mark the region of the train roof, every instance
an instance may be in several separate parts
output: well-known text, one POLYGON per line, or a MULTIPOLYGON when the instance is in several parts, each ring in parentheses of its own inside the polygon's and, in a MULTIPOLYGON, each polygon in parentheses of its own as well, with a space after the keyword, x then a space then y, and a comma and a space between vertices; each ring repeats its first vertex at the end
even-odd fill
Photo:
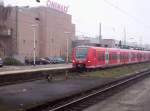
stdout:
POLYGON ((114 48, 100 47, 90 46, 84 45, 80 45, 82 46, 78 46, 76 47, 81 47, 90 48, 97 49, 101 48, 102 49, 115 50, 126 51, 139 52, 150 52, 150 51, 139 50, 127 49, 114 48))
POLYGON ((80 45, 81 46, 76 46, 76 48, 79 47, 85 47, 89 48, 93 46, 80 45))

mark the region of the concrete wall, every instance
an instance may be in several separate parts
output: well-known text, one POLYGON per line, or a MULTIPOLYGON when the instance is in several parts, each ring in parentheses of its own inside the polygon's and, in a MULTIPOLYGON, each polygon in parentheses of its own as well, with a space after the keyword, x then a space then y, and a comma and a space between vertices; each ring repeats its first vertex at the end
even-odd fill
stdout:
POLYGON ((33 46, 34 42, 33 29, 32 25, 36 25, 36 27, 34 27, 36 31, 36 57, 40 57, 57 56, 65 56, 67 48, 66 43, 67 45, 67 38, 69 41, 69 46, 71 49, 72 40, 74 39, 75 35, 75 26, 76 25, 72 24, 72 20, 71 15, 66 14, 49 8, 43 7, 37 7, 33 8, 25 7, 14 7, 10 18, 9 24, 13 31, 12 36, 13 45, 12 46, 13 54, 15 55, 19 55, 19 56, 32 58, 33 56, 33 51, 34 47, 33 46), (65 33, 65 32, 69 32, 70 33, 65 33))

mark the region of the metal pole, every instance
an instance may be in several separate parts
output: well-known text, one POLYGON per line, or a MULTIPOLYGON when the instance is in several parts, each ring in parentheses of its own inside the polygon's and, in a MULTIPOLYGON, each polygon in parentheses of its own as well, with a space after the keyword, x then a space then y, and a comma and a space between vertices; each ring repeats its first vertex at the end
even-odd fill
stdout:
POLYGON ((14 52, 12 53, 18 54, 18 6, 16 6, 16 34, 15 43, 15 47, 14 45, 15 49, 13 50, 14 52))
POLYGON ((67 50, 66 61, 67 65, 68 63, 68 58, 69 60, 68 55, 69 57, 68 50, 68 36, 67 39, 67 50))
POLYGON ((102 42, 100 42, 102 38, 101 35, 101 23, 99 23, 99 44, 102 42))
POLYGON ((36 50, 35 52, 36 48, 35 44, 36 45, 35 43, 36 41, 35 42, 36 31, 34 26, 33 30, 34 36, 34 51, 33 49, 34 56, 34 67, 36 64, 35 65, 35 60, 36 52, 35 54, 36 50))
POLYGON ((140 35, 139 39, 139 43, 142 48, 142 37, 140 35))
POLYGON ((66 62, 68 65, 69 59, 69 50, 68 52, 69 45, 68 47, 69 43, 68 44, 69 40, 68 34, 71 34, 71 32, 64 32, 64 35, 65 33, 67 37, 66 42, 67 47, 66 48, 66 62))
POLYGON ((124 46, 126 46, 126 28, 124 28, 124 46))

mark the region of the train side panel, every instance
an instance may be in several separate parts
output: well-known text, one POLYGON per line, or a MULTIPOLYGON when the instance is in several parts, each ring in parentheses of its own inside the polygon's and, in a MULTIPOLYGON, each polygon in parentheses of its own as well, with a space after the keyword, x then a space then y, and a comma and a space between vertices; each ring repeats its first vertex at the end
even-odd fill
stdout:
POLYGON ((88 61, 86 65, 87 68, 94 68, 99 67, 103 65, 105 65, 105 50, 107 49, 103 48, 90 48, 90 49, 88 53, 88 58, 87 56, 88 60, 88 61))
POLYGON ((82 46, 83 47, 78 47, 73 49, 72 54, 72 61, 73 67, 84 66, 86 68, 90 68, 103 67, 103 66, 107 67, 107 65, 115 65, 124 64, 135 63, 139 62, 150 61, 150 52, 148 51, 131 50, 124 49, 108 48, 98 47, 82 46), (85 53, 82 52, 82 50, 84 51, 85 51, 84 48, 87 49, 85 53), (79 55, 76 55, 76 51, 78 51, 79 55), (82 56, 81 58, 80 56, 80 52, 82 56), (80 49, 82 49, 81 50, 77 50, 80 49))

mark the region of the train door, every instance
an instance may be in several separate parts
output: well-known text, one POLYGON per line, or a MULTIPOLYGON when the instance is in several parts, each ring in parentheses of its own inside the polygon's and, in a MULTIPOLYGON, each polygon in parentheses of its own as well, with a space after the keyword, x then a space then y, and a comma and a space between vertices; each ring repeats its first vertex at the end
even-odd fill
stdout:
POLYGON ((104 65, 105 63, 105 51, 98 51, 97 54, 98 65, 104 65))
POLYGON ((128 63, 128 53, 129 52, 125 51, 124 56, 124 63, 128 63))
POLYGON ((96 49, 94 49, 93 52, 93 65, 96 66, 96 49))
POLYGON ((110 51, 109 54, 109 64, 117 64, 118 62, 117 57, 118 59, 117 55, 117 51, 110 51))
POLYGON ((122 50, 120 53, 120 63, 123 64, 125 63, 125 54, 122 50))
POLYGON ((105 59, 105 64, 108 64, 109 62, 109 53, 108 48, 106 48, 105 59))
POLYGON ((109 65, 112 64, 112 53, 109 49, 109 65))
POLYGON ((125 51, 125 56, 124 54, 125 58, 124 56, 125 60, 125 63, 129 63, 129 52, 127 51, 125 51))
POLYGON ((117 64, 118 62, 118 57, 117 53, 118 55, 117 51, 113 51, 112 56, 112 58, 113 64, 117 64))
POLYGON ((138 52, 136 52, 136 62, 138 62, 138 52))
POLYGON ((130 50, 128 53, 129 63, 131 63, 132 57, 132 52, 130 50))
POLYGON ((120 64, 120 50, 118 50, 117 55, 117 63, 120 64))

